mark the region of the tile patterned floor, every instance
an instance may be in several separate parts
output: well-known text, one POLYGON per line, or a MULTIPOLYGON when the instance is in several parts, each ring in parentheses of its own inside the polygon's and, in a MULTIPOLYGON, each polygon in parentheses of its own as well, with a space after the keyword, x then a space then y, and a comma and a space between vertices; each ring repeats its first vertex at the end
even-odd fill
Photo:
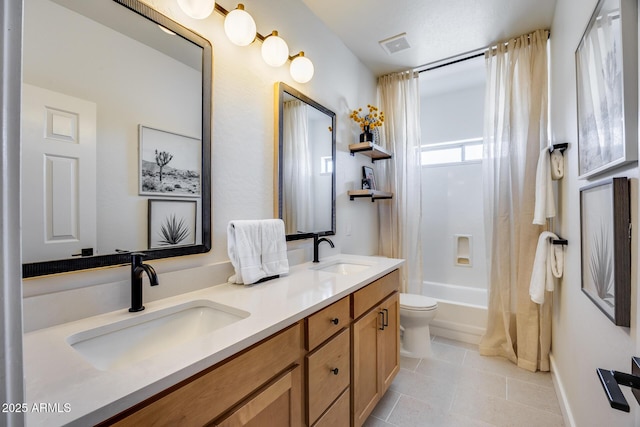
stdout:
POLYGON ((556 427, 564 426, 561 411, 549 373, 533 373, 517 367, 504 358, 480 356, 477 346, 437 337, 432 340, 433 357, 426 359, 402 358, 400 371, 390 388, 367 421, 365 427, 397 426, 402 427, 473 427, 477 426, 556 427))

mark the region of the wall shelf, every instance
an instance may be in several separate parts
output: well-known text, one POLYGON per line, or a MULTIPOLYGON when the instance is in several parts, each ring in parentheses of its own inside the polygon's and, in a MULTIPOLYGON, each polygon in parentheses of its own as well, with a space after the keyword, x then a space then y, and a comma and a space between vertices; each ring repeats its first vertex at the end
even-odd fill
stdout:
POLYGON ((373 163, 377 160, 389 159, 392 158, 392 154, 380 146, 371 142, 358 142, 360 143, 350 144, 349 147, 350 153, 353 157, 357 152, 371 158, 373 163))
POLYGON ((370 198, 373 203, 375 200, 388 199, 393 198, 393 193, 375 190, 365 189, 361 190, 352 190, 348 191, 349 198, 353 201, 356 198, 370 198))

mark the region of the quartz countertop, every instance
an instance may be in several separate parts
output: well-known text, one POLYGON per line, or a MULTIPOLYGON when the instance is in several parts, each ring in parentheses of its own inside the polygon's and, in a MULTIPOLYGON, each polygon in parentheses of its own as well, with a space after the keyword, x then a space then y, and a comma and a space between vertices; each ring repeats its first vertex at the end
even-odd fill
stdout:
MULTIPOLYGON (((324 259, 320 264, 306 263, 292 267, 288 275, 258 284, 247 286, 226 283, 145 304, 146 309, 140 313, 128 313, 128 308, 31 332, 24 335, 24 361, 26 397, 26 426, 90 425, 100 422, 221 361, 344 297, 399 267, 404 261, 398 259, 341 254, 324 259), (98 369, 83 358, 66 340, 74 334, 196 300, 210 301, 248 312, 248 317, 193 339, 185 344, 166 348, 149 358, 120 367, 103 370, 98 369), (337 262, 358 263, 368 265, 365 270, 344 275, 318 269, 337 262)), ((172 286, 169 282, 160 286, 172 286)))

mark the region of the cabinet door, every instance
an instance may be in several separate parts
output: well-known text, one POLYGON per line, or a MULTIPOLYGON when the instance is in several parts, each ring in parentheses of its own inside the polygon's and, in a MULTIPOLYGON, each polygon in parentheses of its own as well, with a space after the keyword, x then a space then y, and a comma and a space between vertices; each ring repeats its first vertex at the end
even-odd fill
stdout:
POLYGON ((314 427, 350 427, 350 390, 346 389, 341 395, 313 426, 314 427))
POLYGON ((221 420, 213 424, 214 426, 227 427, 258 427, 270 425, 275 426, 301 426, 301 368, 297 365, 295 368, 283 374, 252 397, 248 399, 221 420))
POLYGON ((380 309, 384 318, 384 329, 379 331, 379 351, 381 390, 381 397, 389 387, 400 369, 399 340, 399 294, 395 293, 382 303, 380 309))
POLYGON ((379 329, 382 325, 381 311, 374 308, 353 324, 353 362, 352 366, 353 374, 352 386, 353 390, 353 418, 355 427, 362 426, 380 398, 380 380, 378 344, 379 334, 379 329))

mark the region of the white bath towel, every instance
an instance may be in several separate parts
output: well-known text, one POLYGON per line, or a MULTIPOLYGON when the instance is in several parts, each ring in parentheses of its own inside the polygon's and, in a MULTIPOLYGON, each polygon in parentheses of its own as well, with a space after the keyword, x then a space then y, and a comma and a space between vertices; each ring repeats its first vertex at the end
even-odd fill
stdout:
POLYGON ((556 213, 555 207, 554 194, 552 185, 549 149, 545 147, 540 153, 536 174, 535 197, 534 217, 533 224, 545 225, 547 218, 555 217, 556 213))
POLYGON ((551 153, 550 158, 551 176, 552 180, 558 180, 563 178, 564 174, 564 157, 563 153, 559 150, 555 150, 551 153))
POLYGON ((229 222, 227 227, 228 249, 228 254, 236 273, 229 278, 229 282, 241 284, 252 284, 267 276, 262 266, 262 245, 261 222, 252 220, 237 220, 229 222))
POLYGON ((541 233, 538 242, 533 267, 529 292, 532 301, 538 304, 544 304, 545 291, 553 292, 555 288, 555 278, 559 278, 563 276, 564 254, 562 245, 553 245, 553 240, 559 237, 551 232, 546 231, 541 233))
POLYGON ((265 220, 261 222, 262 260, 262 267, 267 277, 289 273, 289 266, 287 256, 287 248, 286 243, 284 222, 280 219, 272 219, 270 220, 265 220))

